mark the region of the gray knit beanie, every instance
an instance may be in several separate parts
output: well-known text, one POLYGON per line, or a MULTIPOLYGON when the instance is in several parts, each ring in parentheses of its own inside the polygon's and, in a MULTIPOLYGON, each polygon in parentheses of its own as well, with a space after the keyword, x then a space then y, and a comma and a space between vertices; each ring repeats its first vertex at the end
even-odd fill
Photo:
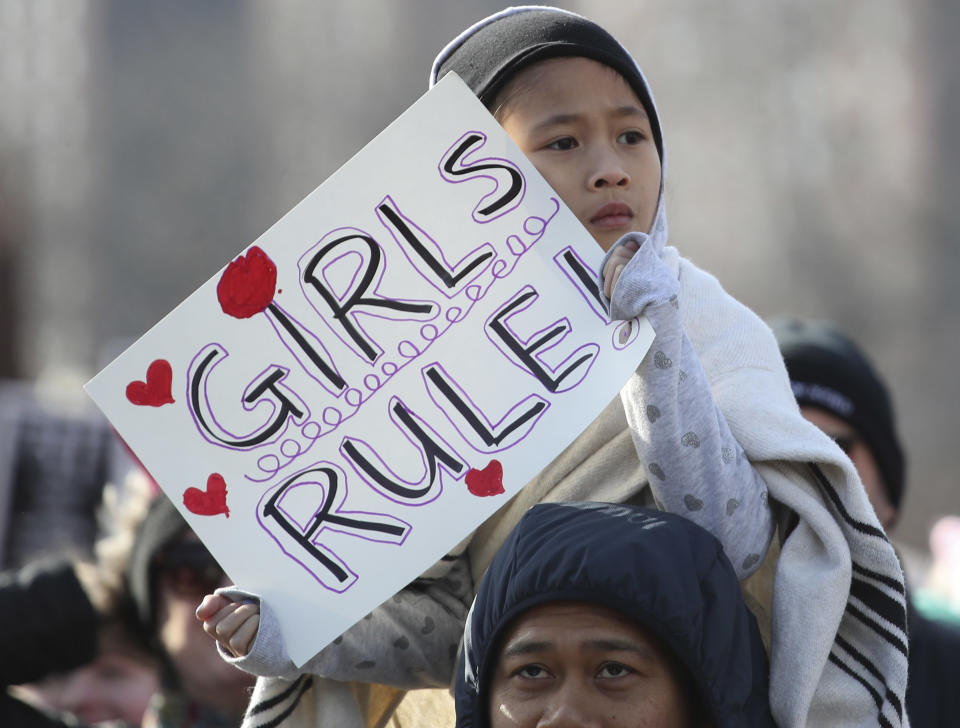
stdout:
POLYGON ((506 83, 519 72, 535 62, 551 58, 573 56, 590 58, 613 68, 625 79, 637 95, 648 115, 659 156, 663 159, 662 135, 658 117, 648 85, 638 65, 628 51, 602 27, 575 13, 547 6, 522 6, 508 8, 478 22, 463 32, 443 49, 434 61, 430 79, 431 86, 450 71, 455 71, 488 108, 506 83))

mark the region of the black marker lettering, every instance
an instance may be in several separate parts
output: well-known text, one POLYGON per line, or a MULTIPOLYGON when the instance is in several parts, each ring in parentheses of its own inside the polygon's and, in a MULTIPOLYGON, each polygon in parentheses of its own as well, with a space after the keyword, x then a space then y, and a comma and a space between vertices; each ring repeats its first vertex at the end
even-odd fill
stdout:
POLYGON ((454 182, 463 181, 451 178, 461 177, 468 179, 479 177, 492 178, 496 184, 494 191, 483 198, 481 205, 489 198, 500 193, 493 201, 474 211, 474 217, 479 223, 487 222, 513 209, 522 199, 524 188, 524 180, 519 170, 507 159, 483 160, 470 164, 463 162, 464 158, 474 150, 482 148, 486 141, 486 136, 477 132, 468 132, 447 152, 441 162, 441 168, 447 181, 454 182), (506 172, 507 190, 501 193, 502 180, 506 172))
POLYGON ((425 475, 415 488, 411 484, 386 474, 391 471, 381 459, 377 466, 361 452, 361 446, 368 450, 369 446, 352 438, 345 437, 339 449, 357 471, 371 486, 383 491, 388 497, 394 496, 420 504, 431 501, 440 494, 439 463, 458 477, 467 467, 460 457, 445 443, 418 422, 416 417, 399 398, 393 397, 390 401, 391 418, 397 426, 401 428, 417 449, 425 466, 425 475))
MULTIPOLYGON (((528 308, 539 298, 539 294, 530 286, 526 286, 488 319, 486 326, 517 360, 525 368, 551 392, 565 391, 578 385, 586 375, 593 360, 599 352, 597 344, 586 344, 574 351, 555 368, 550 368, 538 360, 537 353, 551 349, 560 343, 572 330, 566 320, 557 321, 549 327, 531 336, 531 340, 522 341, 506 324, 506 320, 515 314, 528 308), (574 380, 564 381, 579 369, 581 374, 574 380)), ((496 340, 488 333, 496 345, 496 340)))
POLYGON ((604 305, 600 294, 600 290, 594 275, 591 271, 587 269, 571 248, 567 248, 562 255, 563 265, 567 267, 572 274, 577 286, 597 304, 594 308, 599 310, 600 312, 605 313, 604 305))
POLYGON ((227 352, 215 344, 210 344, 207 353, 195 358, 190 379, 189 406, 196 423, 203 432, 219 444, 240 449, 254 448, 270 440, 285 426, 288 419, 302 420, 306 413, 306 408, 295 393, 281 383, 289 372, 279 366, 268 369, 249 385, 243 396, 244 405, 251 405, 263 399, 273 404, 274 414, 270 421, 246 436, 237 436, 227 432, 217 424, 206 398, 206 381, 213 366, 227 357, 227 352))
POLYGON ((363 513, 363 519, 342 514, 336 506, 346 498, 346 492, 340 493, 343 472, 330 464, 321 464, 293 476, 276 489, 260 506, 261 522, 288 555, 292 556, 324 584, 336 591, 344 591, 356 581, 357 576, 339 556, 319 541, 320 533, 327 528, 356 537, 399 544, 403 542, 410 529, 409 525, 388 515, 363 513), (281 505, 284 498, 291 490, 302 486, 318 488, 322 491, 322 500, 304 526, 292 519, 281 505), (312 560, 305 564, 283 546, 289 538, 297 548, 297 552, 305 552, 312 560), (280 535, 267 526, 270 521, 281 527, 280 535), (319 574, 310 567, 317 565, 324 571, 319 574))
POLYGON ((526 436, 549 405, 547 401, 533 394, 514 406, 497 426, 488 425, 489 420, 482 414, 476 404, 469 400, 463 391, 439 365, 433 364, 424 368, 423 375, 434 401, 444 412, 451 421, 457 426, 445 405, 449 403, 458 416, 456 419, 467 424, 487 448, 495 448, 507 442, 512 445, 526 436), (524 409, 525 402, 534 401, 524 409))
POLYGON ((365 295, 381 274, 382 254, 380 247, 373 238, 356 230, 336 238, 322 246, 309 259, 302 273, 302 281, 318 292, 334 318, 368 361, 375 361, 382 351, 354 322, 349 315, 356 309, 377 311, 379 315, 394 318, 390 312, 430 316, 434 315, 434 304, 427 302, 409 302, 365 295), (317 270, 328 255, 341 252, 338 248, 358 241, 363 252, 364 266, 361 274, 355 278, 351 289, 342 302, 327 286, 322 277, 317 275, 317 270))
POLYGON ((393 199, 387 195, 376 208, 381 221, 400 245, 406 244, 427 266, 433 276, 440 280, 447 289, 454 289, 465 279, 469 282, 471 274, 481 272, 486 266, 482 265, 495 255, 489 245, 484 245, 473 259, 461 261, 452 269, 447 266, 440 256, 440 247, 419 228, 401 213, 393 199), (431 246, 436 253, 431 252, 431 246))

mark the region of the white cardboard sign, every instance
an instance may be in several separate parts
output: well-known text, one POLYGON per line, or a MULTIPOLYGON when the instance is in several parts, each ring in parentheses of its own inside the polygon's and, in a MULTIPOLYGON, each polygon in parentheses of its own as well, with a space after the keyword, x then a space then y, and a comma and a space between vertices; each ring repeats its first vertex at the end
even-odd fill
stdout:
POLYGON ((298 666, 438 560, 529 481, 594 419, 636 368, 654 337, 646 320, 610 323, 596 295, 595 274, 603 252, 465 85, 451 73, 276 224, 87 384, 89 393, 237 585, 261 593, 279 615, 288 651, 298 666))

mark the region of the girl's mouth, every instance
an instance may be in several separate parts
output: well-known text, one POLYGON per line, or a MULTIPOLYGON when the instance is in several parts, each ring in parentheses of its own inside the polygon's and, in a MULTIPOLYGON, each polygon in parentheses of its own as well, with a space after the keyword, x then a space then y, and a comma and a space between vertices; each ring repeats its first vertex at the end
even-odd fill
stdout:
POLYGON ((590 219, 591 225, 602 230, 615 230, 631 224, 634 214, 630 206, 625 203, 619 202, 613 202, 603 205, 590 219))

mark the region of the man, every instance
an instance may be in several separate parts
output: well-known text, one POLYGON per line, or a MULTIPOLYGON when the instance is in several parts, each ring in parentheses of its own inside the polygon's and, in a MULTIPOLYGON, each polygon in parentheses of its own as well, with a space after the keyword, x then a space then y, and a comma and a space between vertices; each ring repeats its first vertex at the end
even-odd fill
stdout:
POLYGON ((767 661, 755 620, 743 603, 735 573, 717 540, 694 523, 676 515, 632 506, 597 503, 537 504, 524 516, 495 557, 482 582, 467 621, 456 689, 457 728, 530 728, 543 725, 666 726, 773 726, 767 695, 767 661))
MULTIPOLYGON (((853 462, 880 523, 889 533, 896 523, 904 490, 904 456, 896 430, 893 410, 887 388, 865 355, 851 339, 830 323, 781 317, 770 322, 785 360, 794 393, 803 415, 831 437, 853 462)), ((909 678, 906 704, 912 728, 955 725, 960 709, 960 692, 956 688, 956 676, 960 666, 960 632, 949 625, 925 618, 914 609, 909 609, 909 678)))

